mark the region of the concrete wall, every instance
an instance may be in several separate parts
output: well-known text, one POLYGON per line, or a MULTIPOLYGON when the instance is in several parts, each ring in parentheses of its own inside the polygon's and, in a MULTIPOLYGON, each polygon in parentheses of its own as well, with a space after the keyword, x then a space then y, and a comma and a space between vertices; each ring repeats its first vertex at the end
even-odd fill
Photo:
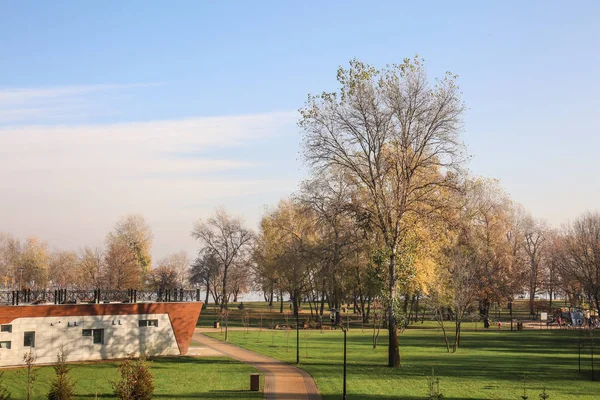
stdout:
POLYGON ((0 349, 0 366, 14 366, 23 364, 23 357, 31 348, 24 346, 24 332, 31 331, 35 332, 35 345, 32 349, 37 358, 36 364, 45 364, 55 362, 59 346, 64 343, 68 361, 78 361, 119 358, 124 358, 131 353, 138 354, 143 351, 150 355, 179 355, 180 351, 169 316, 169 314, 140 314, 69 316, 28 317, 15 319, 10 322, 4 322, 3 325, 12 325, 12 333, 0 332, 0 341, 11 341, 11 349, 0 349), (83 329, 104 329, 104 344, 93 344, 93 336, 82 336, 83 329), (139 327, 139 320, 154 320, 158 320, 158 326, 139 327))

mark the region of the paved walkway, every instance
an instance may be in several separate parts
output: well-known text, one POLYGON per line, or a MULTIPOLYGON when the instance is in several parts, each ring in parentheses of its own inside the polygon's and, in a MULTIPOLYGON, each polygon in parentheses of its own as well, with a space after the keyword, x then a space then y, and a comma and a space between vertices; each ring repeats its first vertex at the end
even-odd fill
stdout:
POLYGON ((296 367, 262 355, 238 347, 203 335, 202 332, 218 332, 218 330, 209 328, 197 328, 192 339, 201 345, 190 348, 188 355, 222 355, 230 357, 253 366, 265 376, 264 389, 265 400, 321 400, 314 379, 307 372, 296 367))

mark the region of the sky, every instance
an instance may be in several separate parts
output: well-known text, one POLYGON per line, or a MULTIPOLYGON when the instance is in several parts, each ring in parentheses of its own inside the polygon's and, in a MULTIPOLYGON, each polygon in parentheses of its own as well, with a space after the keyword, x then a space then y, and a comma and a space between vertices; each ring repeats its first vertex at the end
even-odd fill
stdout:
POLYGON ((600 85, 600 1, 527 1, 477 2, 319 1, 161 1, 45 2, 0 0, 0 230, 22 238, 33 235, 47 241, 51 248, 76 250, 86 245, 100 246, 121 215, 141 213, 153 228, 155 260, 183 249, 193 256, 199 246, 189 237, 195 221, 209 216, 217 206, 243 218, 249 227, 256 228, 263 211, 296 190, 307 173, 300 151, 301 132, 297 126, 298 112, 309 94, 336 90, 336 69, 354 57, 379 67, 419 54, 425 61, 431 78, 450 70, 458 76, 466 107, 463 139, 471 156, 468 166, 472 174, 499 179, 506 191, 534 215, 557 227, 587 211, 599 211, 600 85))

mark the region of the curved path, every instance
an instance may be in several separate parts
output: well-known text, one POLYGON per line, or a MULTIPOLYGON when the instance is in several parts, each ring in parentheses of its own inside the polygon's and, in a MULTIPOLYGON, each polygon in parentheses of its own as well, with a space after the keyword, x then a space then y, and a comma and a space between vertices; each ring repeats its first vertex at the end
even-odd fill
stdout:
POLYGON ((321 396, 318 392, 316 385, 312 376, 305 371, 296 367, 257 353, 237 347, 233 345, 216 339, 210 338, 202 334, 204 332, 213 332, 216 330, 210 328, 202 329, 197 328, 193 336, 193 340, 201 344, 200 349, 192 349, 188 355, 195 350, 199 350, 201 355, 224 355, 238 360, 253 366, 265 376, 264 387, 265 400, 273 400, 277 399, 288 400, 321 400, 321 396))

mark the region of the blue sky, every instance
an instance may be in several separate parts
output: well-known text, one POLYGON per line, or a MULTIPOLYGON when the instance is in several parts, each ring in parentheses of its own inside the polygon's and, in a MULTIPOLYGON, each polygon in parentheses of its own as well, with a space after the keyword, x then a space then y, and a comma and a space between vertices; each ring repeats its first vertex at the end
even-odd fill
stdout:
POLYGON ((516 201, 523 203, 533 214, 557 225, 587 210, 597 210, 600 187, 598 176, 600 61, 600 3, 594 1, 462 2, 373 2, 198 1, 12 2, 0 0, 0 228, 21 237, 37 234, 53 246, 69 248, 99 244, 120 215, 139 211, 150 221, 155 233, 155 258, 183 249, 193 252, 195 245, 188 237, 193 221, 223 204, 230 212, 241 214, 254 227, 264 208, 294 190, 305 173, 299 155, 296 109, 302 106, 307 94, 336 89, 335 70, 355 57, 380 67, 419 54, 426 59, 429 75, 438 76, 448 70, 457 73, 467 106, 464 139, 473 158, 468 166, 474 174, 497 178, 516 201))

